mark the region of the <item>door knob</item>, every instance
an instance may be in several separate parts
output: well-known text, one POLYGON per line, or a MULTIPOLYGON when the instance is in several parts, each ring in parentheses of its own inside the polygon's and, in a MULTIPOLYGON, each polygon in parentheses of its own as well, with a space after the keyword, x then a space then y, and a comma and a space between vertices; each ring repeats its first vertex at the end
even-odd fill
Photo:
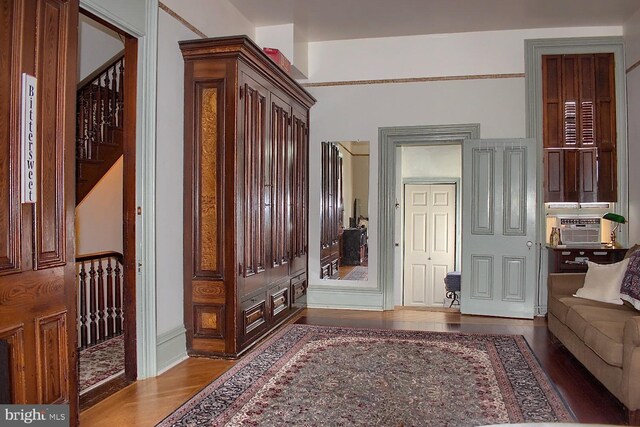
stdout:
POLYGON ((530 251, 533 245, 533 242, 531 241, 527 241, 526 246, 527 246, 530 251))

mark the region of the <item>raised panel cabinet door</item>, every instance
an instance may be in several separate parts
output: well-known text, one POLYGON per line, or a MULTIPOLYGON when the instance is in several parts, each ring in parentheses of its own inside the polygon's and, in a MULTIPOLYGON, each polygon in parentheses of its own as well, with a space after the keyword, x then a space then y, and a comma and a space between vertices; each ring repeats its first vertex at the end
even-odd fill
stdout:
POLYGON ((269 94, 265 87, 245 73, 241 71, 240 80, 240 107, 238 113, 237 138, 242 144, 237 164, 238 170, 239 192, 237 201, 239 218, 242 224, 242 236, 239 240, 241 250, 238 255, 242 266, 240 275, 245 278, 264 273, 268 264, 267 247, 270 241, 268 234, 272 218, 269 214, 268 208, 272 206, 272 177, 269 172, 269 166, 273 163, 272 152, 268 144, 267 111, 267 101, 269 94))
POLYGON ((561 201, 566 202, 579 202, 580 200, 581 189, 580 184, 581 180, 580 161, 580 151, 577 149, 566 149, 562 151, 563 155, 563 167, 564 195, 561 201))
POLYGON ((288 223, 289 213, 288 197, 290 190, 290 183, 288 179, 288 160, 290 155, 291 125, 291 106, 275 94, 271 93, 269 110, 270 118, 270 158, 271 162, 269 166, 271 179, 271 207, 270 212, 271 234, 270 262, 273 268, 289 264, 291 251, 290 230, 288 223))
POLYGON ((597 150, 594 148, 590 149, 582 149, 578 151, 579 157, 579 189, 580 193, 579 197, 579 201, 585 203, 598 201, 598 189, 599 183, 597 171, 597 150))
POLYGON ((9 345, 11 379, 10 392, 12 403, 54 404, 69 403, 71 407, 71 426, 77 421, 77 366, 76 295, 73 230, 75 202, 74 193, 74 135, 78 4, 78 0, 0 0, 0 188, 0 226, 3 237, 0 241, 0 339, 6 340, 9 345), (19 189, 21 172, 20 149, 21 73, 33 75, 37 80, 35 109, 36 201, 32 204, 21 204, 19 189))
POLYGON ((617 157, 616 143, 617 137, 616 126, 614 62, 613 54, 609 53, 595 54, 595 69, 596 115, 595 119, 596 125, 597 165, 598 188, 597 201, 617 202, 617 157))
POLYGON ((292 246, 292 268, 294 272, 306 266, 306 259, 308 243, 307 239, 308 215, 308 147, 309 143, 308 114, 305 109, 294 106, 292 120, 292 152, 289 165, 291 170, 290 201, 290 218, 292 246))
POLYGON ((542 57, 542 79, 543 101, 543 139, 545 148, 560 147, 563 145, 563 125, 562 114, 563 110, 562 77, 562 55, 546 55, 542 57))
POLYGON ((564 189, 564 154, 562 149, 548 148, 544 148, 544 202, 561 202, 565 200, 564 189))

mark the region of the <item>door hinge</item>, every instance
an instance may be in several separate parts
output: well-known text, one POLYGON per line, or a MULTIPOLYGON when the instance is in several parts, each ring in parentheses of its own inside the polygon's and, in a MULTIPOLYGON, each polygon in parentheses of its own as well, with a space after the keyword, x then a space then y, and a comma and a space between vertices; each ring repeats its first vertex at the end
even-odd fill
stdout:
POLYGON ((239 99, 242 99, 243 98, 244 90, 243 92, 243 87, 240 87, 239 90, 239 99))

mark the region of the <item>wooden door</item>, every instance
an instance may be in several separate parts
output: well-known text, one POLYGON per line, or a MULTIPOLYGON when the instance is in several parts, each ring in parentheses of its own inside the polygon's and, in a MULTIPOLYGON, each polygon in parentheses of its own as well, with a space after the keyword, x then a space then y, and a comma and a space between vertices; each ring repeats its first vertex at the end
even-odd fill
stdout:
POLYGON ((447 273, 454 270, 455 262, 455 228, 456 209, 455 205, 456 189, 455 184, 411 185, 405 185, 404 289, 404 306, 443 306, 445 295, 444 279, 447 273))
POLYGON ((11 399, 13 403, 71 403, 72 425, 77 417, 76 326, 76 295, 74 275, 74 131, 78 4, 77 0, 0 0, 0 125, 0 210, 0 228, 4 237, 0 243, 0 339, 9 342, 11 378, 11 399), (21 204, 20 189, 21 165, 20 111, 22 72, 37 77, 35 141, 36 201, 32 204, 21 204))
POLYGON ((537 210, 535 205, 536 195, 536 156, 535 141, 531 139, 524 140, 466 140, 463 145, 463 214, 461 311, 466 314, 532 318, 534 314, 534 303, 536 282, 535 217, 537 210))

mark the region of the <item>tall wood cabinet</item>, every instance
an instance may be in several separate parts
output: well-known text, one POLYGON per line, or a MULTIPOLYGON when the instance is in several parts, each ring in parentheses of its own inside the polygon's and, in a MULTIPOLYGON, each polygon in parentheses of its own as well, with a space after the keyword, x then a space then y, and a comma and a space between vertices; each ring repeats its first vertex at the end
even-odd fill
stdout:
POLYGON ((193 354, 238 355, 267 332, 293 314, 306 303, 308 236, 308 140, 309 110, 315 99, 279 68, 246 35, 180 42, 185 65, 184 251, 185 317, 188 351, 193 354))
POLYGON ((616 123, 615 98, 614 57, 612 53, 594 54, 564 55, 546 55, 542 57, 543 99, 543 126, 545 183, 545 202, 617 202, 616 123))

